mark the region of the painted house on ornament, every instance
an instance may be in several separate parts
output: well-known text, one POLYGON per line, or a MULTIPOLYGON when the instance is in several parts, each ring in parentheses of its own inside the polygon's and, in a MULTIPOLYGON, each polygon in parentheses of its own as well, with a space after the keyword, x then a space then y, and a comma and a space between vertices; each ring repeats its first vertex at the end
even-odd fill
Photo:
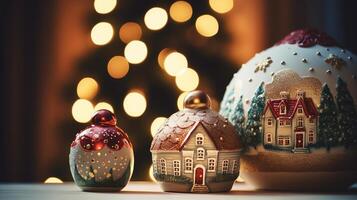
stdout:
POLYGON ((305 97, 305 92, 298 90, 295 98, 289 98, 289 93, 284 91, 280 92, 281 99, 268 99, 262 116, 263 132, 263 143, 266 148, 272 147, 276 147, 279 149, 290 150, 294 152, 309 152, 309 144, 316 144, 316 138, 318 118, 318 112, 312 98, 305 97))
POLYGON ((151 147, 154 175, 161 185, 164 191, 193 192, 216 192, 229 191, 233 183, 238 176, 239 172, 239 158, 241 146, 238 134, 235 131, 233 125, 217 113, 206 107, 198 109, 189 109, 187 104, 185 109, 174 114, 168 119, 158 131, 153 140, 151 147))

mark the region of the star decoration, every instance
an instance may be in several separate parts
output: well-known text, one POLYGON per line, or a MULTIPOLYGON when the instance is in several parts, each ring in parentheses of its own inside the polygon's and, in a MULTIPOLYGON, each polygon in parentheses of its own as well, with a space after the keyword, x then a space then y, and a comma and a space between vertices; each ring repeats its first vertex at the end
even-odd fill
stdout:
POLYGON ((273 62, 271 58, 272 57, 269 57, 265 59, 264 60, 257 64, 256 65, 255 71, 254 71, 255 73, 259 71, 261 71, 266 72, 266 68, 270 66, 269 65, 273 62))
POLYGON ((326 63, 336 68, 336 69, 340 69, 342 67, 346 65, 346 62, 341 58, 333 54, 329 54, 329 55, 325 60, 326 63))

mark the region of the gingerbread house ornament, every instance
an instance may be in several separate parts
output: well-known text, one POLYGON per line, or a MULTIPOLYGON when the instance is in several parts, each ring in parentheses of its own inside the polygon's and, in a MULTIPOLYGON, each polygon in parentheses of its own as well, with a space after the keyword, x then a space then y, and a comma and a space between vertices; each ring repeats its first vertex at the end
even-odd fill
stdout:
POLYGON ((184 101, 184 109, 172 115, 168 119, 158 130, 152 142, 151 148, 153 165, 154 176, 160 184, 164 191, 181 192, 221 192, 230 191, 233 184, 239 174, 239 159, 241 147, 239 136, 230 122, 214 111, 210 109, 210 98, 203 91, 193 91, 188 94, 184 101))

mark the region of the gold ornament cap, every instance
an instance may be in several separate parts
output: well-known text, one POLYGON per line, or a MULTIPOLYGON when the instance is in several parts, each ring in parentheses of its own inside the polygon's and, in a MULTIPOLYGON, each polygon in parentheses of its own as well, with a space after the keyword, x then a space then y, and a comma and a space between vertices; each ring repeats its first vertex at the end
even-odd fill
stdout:
POLYGON ((188 93, 184 99, 183 107, 185 108, 192 109, 209 109, 211 105, 211 101, 209 96, 204 92, 200 90, 195 90, 197 91, 192 91, 188 93))

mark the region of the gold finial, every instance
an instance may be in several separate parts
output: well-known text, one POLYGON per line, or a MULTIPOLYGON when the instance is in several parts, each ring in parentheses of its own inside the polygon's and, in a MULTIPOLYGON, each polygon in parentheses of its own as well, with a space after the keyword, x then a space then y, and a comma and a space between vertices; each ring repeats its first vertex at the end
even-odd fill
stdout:
POLYGON ((205 92, 198 90, 190 92, 186 95, 186 96, 184 100, 184 108, 197 109, 206 109, 210 108, 211 102, 210 98, 205 92))

